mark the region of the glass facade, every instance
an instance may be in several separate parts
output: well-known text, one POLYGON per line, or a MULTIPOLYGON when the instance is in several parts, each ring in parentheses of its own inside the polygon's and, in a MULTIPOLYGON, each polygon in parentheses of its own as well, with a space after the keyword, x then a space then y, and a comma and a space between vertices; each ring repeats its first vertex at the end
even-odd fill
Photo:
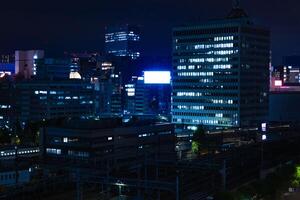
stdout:
POLYGON ((215 21, 197 26, 178 27, 173 30, 173 66, 172 119, 173 123, 185 125, 186 128, 193 129, 200 124, 212 127, 236 127, 250 125, 266 118, 268 110, 268 90, 270 51, 269 36, 269 31, 255 26, 246 18, 239 19, 227 19, 215 21))
POLYGON ((111 54, 115 56, 125 57, 129 57, 133 59, 136 59, 140 57, 140 53, 138 47, 140 39, 140 32, 138 27, 126 25, 125 26, 113 27, 108 27, 106 30, 105 39, 106 53, 111 54))
POLYGON ((17 114, 22 123, 24 122, 58 118, 66 117, 70 117, 87 118, 92 117, 94 113, 94 89, 90 83, 84 82, 80 80, 57 80, 54 82, 50 80, 34 80, 36 81, 24 82, 20 82, 16 84, 16 104, 17 114))

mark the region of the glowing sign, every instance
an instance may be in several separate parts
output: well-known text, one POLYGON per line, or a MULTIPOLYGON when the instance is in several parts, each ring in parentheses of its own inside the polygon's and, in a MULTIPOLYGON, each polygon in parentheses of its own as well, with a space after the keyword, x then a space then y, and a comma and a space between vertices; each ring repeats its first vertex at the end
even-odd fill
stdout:
POLYGON ((69 79, 81 79, 81 75, 77 72, 70 72, 69 77, 69 79))
POLYGON ((265 132, 267 131, 267 124, 266 123, 262 123, 261 126, 262 131, 265 132))
POLYGON ((0 78, 2 78, 6 75, 9 75, 10 77, 11 73, 12 72, 0 71, 0 78))
POLYGON ((145 71, 144 74, 144 83, 147 84, 170 84, 171 80, 171 75, 170 71, 145 71))
POLYGON ((280 87, 282 86, 282 80, 275 80, 275 86, 280 87))

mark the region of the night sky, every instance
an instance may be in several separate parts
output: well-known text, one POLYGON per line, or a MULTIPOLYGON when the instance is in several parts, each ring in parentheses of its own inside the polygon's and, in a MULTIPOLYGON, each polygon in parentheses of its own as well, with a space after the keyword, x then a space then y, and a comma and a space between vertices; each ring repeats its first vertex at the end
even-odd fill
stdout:
MULTIPOLYGON (((144 50, 144 54, 151 56, 169 56, 171 53, 171 30, 173 26, 190 21, 204 21, 209 19, 220 18, 224 17, 231 10, 232 0, 226 0, 117 0, 28 0, 2 0, 0 8, 1 31, 0 44, 0 52, 4 53, 12 51, 16 49, 44 49, 50 52, 77 51, 101 51, 103 48, 104 27, 111 24, 130 23, 139 24, 142 28, 143 34, 143 38, 142 46, 144 50)), ((280 64, 282 55, 296 54, 300 54, 300 0, 244 0, 241 5, 253 19, 258 23, 270 28, 272 32, 272 38, 273 64, 280 64)))

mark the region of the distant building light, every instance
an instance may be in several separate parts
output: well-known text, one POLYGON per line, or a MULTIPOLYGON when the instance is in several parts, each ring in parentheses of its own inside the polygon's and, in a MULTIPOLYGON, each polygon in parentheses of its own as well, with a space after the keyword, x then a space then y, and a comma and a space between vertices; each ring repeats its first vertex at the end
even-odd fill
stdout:
POLYGON ((80 76, 79 72, 70 72, 69 77, 69 79, 81 79, 81 74, 80 76))
POLYGON ((264 132, 268 131, 267 130, 267 124, 266 123, 262 123, 261 126, 261 130, 264 132))
POLYGON ((0 71, 0 78, 2 78, 6 75, 11 75, 13 73, 6 71, 0 71))
POLYGON ((112 63, 106 62, 105 62, 101 64, 103 65, 101 66, 111 67, 112 65, 112 63))
POLYGON ((274 83, 276 87, 280 87, 284 84, 282 84, 282 80, 275 80, 275 83, 274 83))

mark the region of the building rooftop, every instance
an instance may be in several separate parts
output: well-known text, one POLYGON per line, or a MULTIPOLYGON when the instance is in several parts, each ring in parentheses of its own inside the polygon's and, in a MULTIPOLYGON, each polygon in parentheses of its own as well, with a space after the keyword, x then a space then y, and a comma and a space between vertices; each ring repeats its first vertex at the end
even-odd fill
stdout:
POLYGON ((164 125, 169 124, 171 123, 162 122, 155 118, 151 119, 143 119, 136 117, 132 117, 128 122, 124 122, 122 118, 120 117, 105 117, 107 118, 93 119, 63 119, 52 121, 48 123, 47 127, 56 128, 70 129, 85 130, 105 129, 109 129, 127 127, 139 127, 143 126, 160 125, 164 125))
POLYGON ((241 8, 237 7, 239 8, 233 8, 227 16, 226 18, 229 19, 234 19, 243 18, 247 18, 249 17, 245 11, 241 8))

